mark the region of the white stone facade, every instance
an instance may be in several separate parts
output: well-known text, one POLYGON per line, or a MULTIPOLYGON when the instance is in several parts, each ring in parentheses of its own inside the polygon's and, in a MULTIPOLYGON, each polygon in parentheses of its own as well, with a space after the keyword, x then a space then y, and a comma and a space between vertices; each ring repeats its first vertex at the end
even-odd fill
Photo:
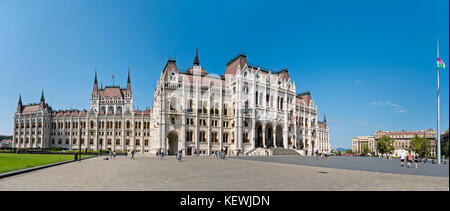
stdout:
POLYGON ((326 120, 319 122, 317 116, 317 108, 309 92, 296 95, 296 85, 290 78, 287 70, 273 72, 247 63, 246 55, 240 54, 227 63, 224 75, 209 74, 200 65, 197 53, 193 66, 185 71, 179 71, 175 60, 169 59, 159 78, 154 94, 153 107, 144 111, 134 110, 130 76, 128 76, 127 88, 113 87, 98 88, 96 75, 92 92, 90 110, 54 111, 46 104, 42 93, 41 103, 23 106, 20 99, 15 119, 13 146, 23 148, 35 148, 58 147, 70 149, 78 149, 80 144, 82 149, 101 149, 123 150, 154 154, 158 151, 165 151, 169 154, 175 154, 177 150, 183 150, 184 155, 192 155, 196 149, 202 155, 209 155, 223 149, 228 154, 249 154, 258 149, 278 147, 299 150, 310 156, 313 152, 330 152, 329 133, 326 120))

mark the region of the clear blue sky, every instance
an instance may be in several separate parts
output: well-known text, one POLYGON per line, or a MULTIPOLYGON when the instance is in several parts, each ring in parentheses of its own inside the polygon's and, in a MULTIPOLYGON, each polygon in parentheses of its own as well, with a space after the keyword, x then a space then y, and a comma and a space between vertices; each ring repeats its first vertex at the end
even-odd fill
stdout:
MULTIPOLYGON (((106 85, 112 85, 111 74, 115 75, 116 83, 125 86, 128 66, 130 67, 136 108, 143 109, 151 106, 156 82, 169 56, 176 56, 178 68, 186 69, 192 65, 196 46, 199 47, 200 62, 209 72, 223 74, 226 62, 241 51, 247 53, 248 62, 277 70, 286 66, 297 85, 298 92, 310 90, 319 110, 319 119, 326 113, 330 132, 331 147, 351 147, 351 137, 370 134, 380 129, 395 130, 416 130, 436 127, 436 39, 440 38, 440 56, 449 67, 449 0, 423 1, 394 1, 390 0, 364 1, 264 1, 260 0, 196 1, 173 0, 165 1, 75 1, 69 0, 41 1, 1 0, 0 5, 0 75, 2 88, 0 106, 0 134, 12 134, 13 116, 20 92, 25 104, 39 101, 42 88, 49 104, 55 109, 89 109, 89 98, 94 78, 94 68, 98 70, 99 81, 106 85)), ((441 71, 441 129, 447 129, 449 124, 449 69, 441 71)))

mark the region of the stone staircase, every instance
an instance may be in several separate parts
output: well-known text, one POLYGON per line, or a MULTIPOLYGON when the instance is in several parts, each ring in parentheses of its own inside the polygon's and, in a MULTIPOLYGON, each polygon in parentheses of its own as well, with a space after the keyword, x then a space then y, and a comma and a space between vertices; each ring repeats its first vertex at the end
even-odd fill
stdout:
POLYGON ((246 156, 267 156, 266 153, 266 151, 269 152, 269 155, 272 155, 271 149, 257 148, 255 148, 245 153, 246 156))
POLYGON ((273 148, 272 151, 272 155, 300 155, 300 153, 296 152, 298 151, 293 149, 277 148, 273 148))

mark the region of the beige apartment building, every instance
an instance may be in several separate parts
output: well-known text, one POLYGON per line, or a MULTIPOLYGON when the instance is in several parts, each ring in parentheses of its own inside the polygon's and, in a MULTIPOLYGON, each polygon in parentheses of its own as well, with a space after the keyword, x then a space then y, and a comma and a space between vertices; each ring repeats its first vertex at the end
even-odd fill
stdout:
POLYGON ((357 153, 362 152, 362 148, 365 144, 369 146, 369 152, 377 154, 376 143, 384 136, 388 136, 394 140, 394 156, 399 156, 401 152, 407 152, 410 147, 410 143, 412 139, 416 136, 423 137, 429 139, 431 143, 431 155, 436 155, 436 147, 435 130, 431 129, 426 130, 412 131, 408 131, 404 130, 397 132, 384 130, 380 130, 376 131, 374 136, 362 136, 356 137, 352 139, 352 152, 357 153))

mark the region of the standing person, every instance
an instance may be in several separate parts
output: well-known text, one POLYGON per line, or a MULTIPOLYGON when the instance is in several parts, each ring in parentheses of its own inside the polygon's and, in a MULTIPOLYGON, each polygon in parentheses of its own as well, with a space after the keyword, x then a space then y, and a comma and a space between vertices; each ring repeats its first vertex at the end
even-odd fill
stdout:
POLYGON ((405 153, 402 151, 400 154, 401 167, 405 166, 404 165, 405 157, 405 153))
POLYGON ((109 156, 111 160, 112 158, 112 152, 113 151, 109 150, 109 156))
POLYGON ((418 168, 418 161, 419 163, 418 155, 419 154, 415 153, 414 158, 415 168, 418 168))
POLYGON ((113 155, 114 159, 116 156, 116 152, 114 150, 113 155))
POLYGON ((222 150, 223 151, 222 156, 222 160, 225 160, 225 152, 226 151, 222 150))
POLYGON ((315 151, 316 161, 318 158, 318 150, 315 151))
POLYGON ((410 152, 407 157, 408 167, 409 168, 411 168, 412 159, 412 155, 410 152))
POLYGON ((135 160, 134 156, 135 154, 134 148, 131 152, 131 158, 129 159, 135 160))

